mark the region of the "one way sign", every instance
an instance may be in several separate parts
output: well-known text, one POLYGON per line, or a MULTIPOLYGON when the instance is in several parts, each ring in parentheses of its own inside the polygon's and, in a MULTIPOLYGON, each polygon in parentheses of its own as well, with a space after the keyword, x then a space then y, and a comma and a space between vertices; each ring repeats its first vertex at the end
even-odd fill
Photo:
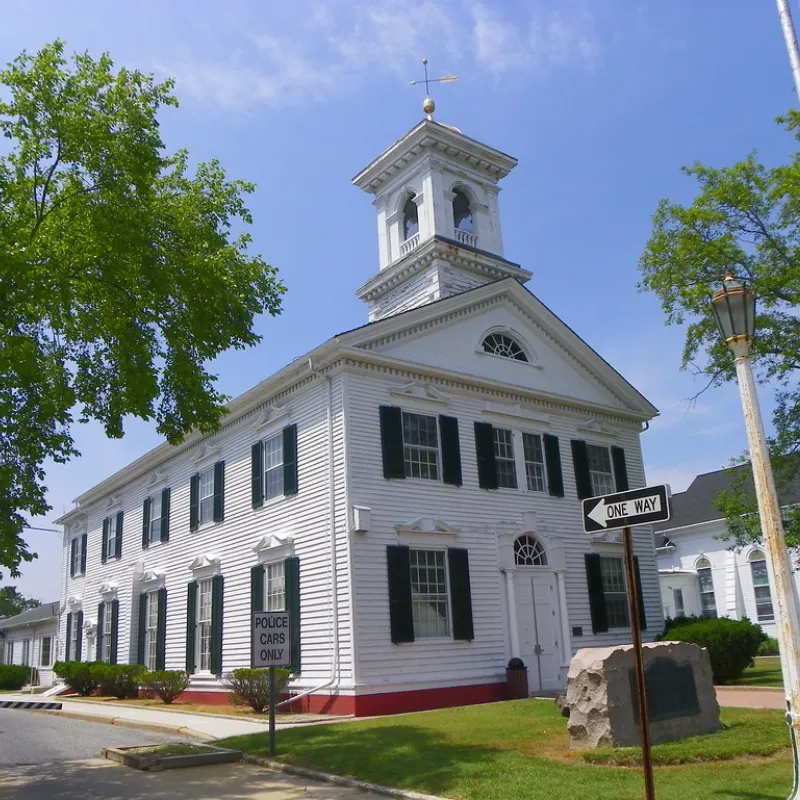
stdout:
POLYGON ((585 533, 594 533, 654 522, 665 521, 670 518, 670 487, 666 485, 657 485, 583 500, 583 519, 585 533))

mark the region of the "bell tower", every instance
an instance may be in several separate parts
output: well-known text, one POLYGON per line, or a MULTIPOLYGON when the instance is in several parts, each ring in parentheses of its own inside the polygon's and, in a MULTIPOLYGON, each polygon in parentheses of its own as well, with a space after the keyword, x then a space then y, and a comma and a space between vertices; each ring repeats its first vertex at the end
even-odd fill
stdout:
POLYGON ((368 305, 371 322, 507 277, 513 277, 524 284, 532 274, 504 258, 498 203, 499 182, 517 165, 516 159, 466 136, 457 129, 432 120, 433 103, 426 97, 428 116, 352 179, 357 187, 374 196, 378 228, 379 273, 357 291, 357 296, 368 305))

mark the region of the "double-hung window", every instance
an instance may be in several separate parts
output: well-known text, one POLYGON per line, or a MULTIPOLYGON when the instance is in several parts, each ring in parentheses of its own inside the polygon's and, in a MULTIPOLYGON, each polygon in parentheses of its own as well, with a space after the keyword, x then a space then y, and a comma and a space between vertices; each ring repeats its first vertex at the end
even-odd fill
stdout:
MULTIPOLYGON (((158 640, 158 621, 159 595, 158 591, 150 591, 147 595, 146 625, 145 634, 145 657, 146 661, 145 666, 150 670, 157 670, 158 640)), ((109 618, 110 614, 107 612, 105 616, 109 618)))
POLYGON ((196 666, 201 671, 209 671, 211 667, 212 608, 212 579, 198 580, 197 587, 197 609, 196 632, 196 666))
POLYGON ((438 428, 437 417, 407 412, 403 412, 402 416, 403 430, 403 441, 405 472, 407 477, 420 478, 434 480, 440 480, 440 462, 438 428))
POLYGON ((70 545, 71 549, 70 556, 70 573, 72 577, 85 574, 87 535, 83 534, 77 536, 72 539, 70 545))
POLYGON ((149 540, 150 544, 161 541, 162 519, 163 513, 162 492, 158 492, 151 496, 150 501, 149 540))
POLYGON ((52 651, 52 637, 48 636, 40 638, 40 667, 51 667, 52 651))
POLYGON ((499 428, 493 428, 494 445, 497 474, 497 483, 499 488, 509 488, 516 489, 518 485, 517 480, 515 456, 514 457, 513 435, 511 430, 499 428))
POLYGON ((106 526, 107 532, 105 552, 104 555, 106 559, 116 557, 117 549, 117 534, 118 534, 115 516, 108 516, 104 521, 104 526, 106 526))
POLYGON ((285 611, 286 605, 285 561, 277 561, 265 565, 264 572, 264 586, 265 600, 264 607, 266 611, 285 611))
POLYGON ((523 449, 527 487, 529 491, 546 492, 546 477, 544 450, 541 435, 537 434, 523 433, 523 449))
POLYGON ((411 549, 409 553, 410 560, 413 625, 415 638, 431 638, 446 637, 450 636, 448 584, 446 566, 446 553, 442 550, 431 550, 411 549))
POLYGON ((111 601, 107 601, 103 605, 102 649, 101 656, 102 661, 106 663, 111 663, 111 658, 113 638, 113 605, 111 601))
POLYGON ((757 617, 758 621, 771 621, 775 620, 770 590, 767 566, 764 553, 760 550, 755 550, 750 553, 749 560, 754 590, 757 617))
POLYGON ((713 575, 711 565, 707 558, 700 558, 696 565, 696 569, 698 576, 700 589, 702 616, 706 618, 717 618, 717 613, 713 580, 713 575))
POLYGON ((199 473, 198 486, 198 522, 200 526, 214 521, 214 468, 211 467, 199 473))
POLYGON ((606 446, 587 444, 587 451, 592 491, 595 496, 615 493, 615 484, 610 449, 606 446))
POLYGON ((265 500, 284 495, 284 471, 283 432, 264 440, 264 484, 265 500))
POLYGON ((21 663, 25 666, 30 666, 31 646, 31 640, 28 638, 23 640, 22 645, 22 659, 21 663))
POLYGON ((82 615, 79 611, 71 614, 71 621, 70 636, 67 645, 69 649, 67 660, 77 660, 79 655, 78 651, 81 632, 81 625, 82 615))
POLYGON ((603 589, 605 600, 609 628, 624 628, 629 626, 628 606, 627 593, 622 559, 614 557, 601 557, 600 561, 603 589))

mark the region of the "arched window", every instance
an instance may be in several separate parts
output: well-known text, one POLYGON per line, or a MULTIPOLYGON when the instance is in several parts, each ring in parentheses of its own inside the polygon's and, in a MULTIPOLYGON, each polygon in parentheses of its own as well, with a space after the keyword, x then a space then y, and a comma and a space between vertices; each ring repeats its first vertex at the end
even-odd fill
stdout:
POLYGON ((758 621, 774 621, 774 615, 767 568, 764 552, 759 549, 754 549, 748 556, 753 584, 757 616, 758 621))
POLYGON ((413 196, 409 195, 403 208, 403 232, 404 240, 407 240, 414 236, 419 231, 418 216, 418 209, 417 205, 414 201, 413 196))
POLYGON ((701 557, 696 563, 695 567, 699 578, 701 600, 702 616, 708 618, 717 618, 717 613, 711 565, 707 558, 701 557))
POLYGON ((490 333, 483 341, 482 346, 484 351, 488 353, 520 361, 527 362, 528 358, 520 345, 510 336, 504 333, 490 333))
POLYGON ((514 550, 515 564, 518 566, 547 566, 547 561, 546 554, 540 542, 534 536, 528 535, 524 535, 517 538, 514 543, 514 550))
POLYGON ((454 193, 453 204, 454 228, 472 234, 474 233, 473 218, 470 208, 470 202, 463 190, 456 189, 454 193))

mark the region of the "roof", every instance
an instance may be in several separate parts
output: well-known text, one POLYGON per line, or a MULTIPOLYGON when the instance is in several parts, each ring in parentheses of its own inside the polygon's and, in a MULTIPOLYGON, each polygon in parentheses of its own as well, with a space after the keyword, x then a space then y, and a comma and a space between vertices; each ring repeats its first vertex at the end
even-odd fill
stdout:
MULTIPOLYGON (((723 515, 716 503, 720 493, 731 488, 744 472, 744 488, 750 500, 755 501, 755 494, 750 463, 697 475, 687 490, 672 496, 672 512, 670 521, 655 524, 654 529, 658 532, 662 532, 704 522, 723 519, 723 515)), ((797 475, 779 494, 779 504, 785 506, 800 503, 800 471, 797 475)))
POLYGON ((57 618, 59 613, 59 602, 56 601, 43 604, 36 608, 26 611, 16 616, 0 619, 0 630, 34 624, 57 618))

